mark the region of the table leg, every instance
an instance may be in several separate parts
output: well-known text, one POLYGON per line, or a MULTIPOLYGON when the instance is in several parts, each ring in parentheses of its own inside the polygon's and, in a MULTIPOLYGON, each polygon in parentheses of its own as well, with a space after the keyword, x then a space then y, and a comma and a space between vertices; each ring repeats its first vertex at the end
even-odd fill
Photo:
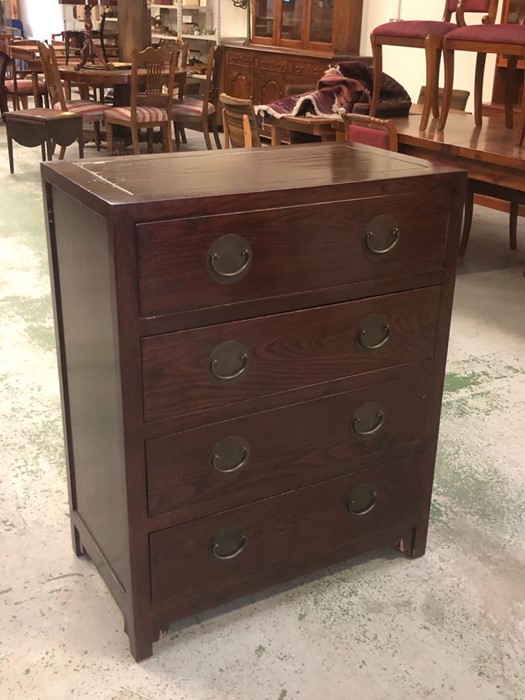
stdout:
POLYGON ((78 138, 79 158, 82 159, 84 158, 84 139, 83 130, 81 126, 80 132, 78 138))
POLYGON ((46 143, 44 140, 41 144, 41 147, 42 161, 46 161, 46 143))
POLYGON ((271 125, 271 146, 281 145, 284 138, 284 131, 282 128, 271 125))
POLYGON ((9 159, 10 173, 14 175, 14 162, 13 145, 13 141, 9 133, 10 132, 7 133, 8 151, 9 159))

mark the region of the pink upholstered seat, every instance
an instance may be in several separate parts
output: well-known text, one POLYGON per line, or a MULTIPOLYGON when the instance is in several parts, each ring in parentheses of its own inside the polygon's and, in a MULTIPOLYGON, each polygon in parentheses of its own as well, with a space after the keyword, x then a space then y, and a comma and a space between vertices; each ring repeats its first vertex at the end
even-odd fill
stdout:
POLYGON ((438 36, 442 36, 455 29, 458 25, 454 23, 441 21, 408 21, 390 22, 379 26, 374 29, 372 34, 384 36, 404 38, 418 38, 423 39, 429 35, 438 36))
MULTIPOLYGON (((16 82, 16 91, 21 95, 33 95, 33 84, 32 80, 28 79, 18 79, 16 82)), ((5 86, 6 90, 10 93, 15 93, 15 80, 5 80, 5 86)), ((39 81, 38 88, 40 94, 44 94, 46 91, 46 87, 43 82, 39 81)))
MULTIPOLYGON (((166 110, 158 107, 136 107, 136 119, 138 123, 151 123, 155 122, 168 121, 168 116, 166 110)), ((131 107, 117 107, 115 108, 107 109, 104 116, 108 119, 115 119, 131 121, 132 117, 131 111, 131 107)))
POLYGON ((447 40, 454 41, 468 41, 513 44, 521 44, 525 43, 525 25, 515 24, 502 24, 498 25, 476 25, 460 27, 447 34, 447 40))
MULTIPOLYGON (((174 101, 173 105, 172 114, 174 119, 181 116, 202 115, 204 103, 201 99, 192 96, 183 98, 183 101, 174 101)), ((215 111, 215 106, 210 102, 208 102, 208 114, 213 114, 215 111)))
MULTIPOLYGON (((82 115, 80 116, 89 121, 95 121, 102 120, 106 107, 102 104, 97 102, 84 100, 74 100, 72 101, 66 101, 66 110, 73 113, 82 115)), ((59 101, 53 105, 53 109, 59 111, 64 111, 59 101)))

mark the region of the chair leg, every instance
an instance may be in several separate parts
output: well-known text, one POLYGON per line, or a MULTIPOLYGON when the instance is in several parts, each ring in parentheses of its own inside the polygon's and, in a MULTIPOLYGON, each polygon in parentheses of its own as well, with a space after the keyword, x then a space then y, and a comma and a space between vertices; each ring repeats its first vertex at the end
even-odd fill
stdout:
POLYGON ((509 242, 511 250, 517 250, 517 232, 518 216, 519 206, 518 202, 512 201, 510 203, 509 226, 509 242))
POLYGON ((106 136, 108 153, 110 156, 113 155, 113 124, 109 122, 106 122, 106 136))
POLYGON ((516 139, 516 146, 521 147, 525 138, 525 71, 524 73, 524 77, 523 94, 521 108, 520 118, 519 125, 517 130, 516 139))
POLYGON ((13 143, 12 136, 11 138, 9 131, 7 135, 8 153, 9 159, 10 173, 14 175, 14 162, 13 143))
POLYGON ((214 113, 211 118, 212 129, 214 137, 215 142, 217 149, 221 150, 222 149, 222 145, 220 139, 217 123, 216 113, 214 113))
POLYGON ((64 160, 65 155, 66 153, 67 147, 63 146, 60 148, 59 159, 60 161, 64 160))
MULTIPOLYGON (((28 98, 26 95, 22 95, 20 96, 20 100, 23 109, 28 109, 28 98)), ((18 104, 18 100, 17 98, 16 104, 18 104)))
POLYGON ((172 153, 173 151, 173 141, 172 134, 171 121, 168 121, 165 125, 165 133, 167 152, 172 153))
POLYGON ((438 77, 436 74, 437 69, 438 57, 440 42, 434 37, 428 37, 425 41, 426 71, 426 84, 425 97, 422 115, 419 127, 420 131, 425 131, 428 125, 431 109, 435 117, 439 117, 439 109, 438 104, 436 104, 438 77), (437 107, 438 113, 434 113, 437 107))
POLYGON ((101 122, 97 121, 93 123, 95 124, 94 125, 95 143, 97 152, 98 151, 100 151, 101 147, 101 134, 100 123, 101 122))
POLYGON ((474 106, 475 125, 478 127, 482 127, 482 104, 483 84, 484 72, 487 53, 477 53, 475 75, 474 106))
POLYGON ((207 118, 206 120, 203 120, 202 125, 202 129, 207 149, 209 150, 213 150, 213 148, 210 137, 209 126, 207 118))
POLYGON ((514 103, 514 86, 517 81, 517 74, 516 70, 518 57, 514 56, 507 56, 507 68, 505 72, 505 124, 507 128, 513 128, 513 121, 514 113, 513 115, 514 103))
POLYGON ((180 151, 181 138, 180 135, 180 129, 176 122, 173 123, 174 127, 175 136, 176 150, 180 151))
POLYGON ((380 87, 382 70, 382 45, 377 43, 374 37, 371 38, 373 61, 373 80, 372 93, 369 112, 369 116, 375 116, 377 111, 379 100, 380 87))
POLYGON ((153 153, 153 130, 154 129, 151 128, 147 129, 147 151, 149 154, 153 153))
POLYGON ((441 112, 438 124, 438 131, 443 131, 445 127, 451 104, 452 92, 454 80, 454 51, 449 49, 445 49, 443 54, 444 60, 444 68, 445 78, 442 104, 441 108, 441 112))
POLYGON ((459 256, 463 257, 465 253, 468 243, 471 230, 473 216, 474 194, 474 188, 469 179, 467 189, 464 212, 463 228, 459 251, 459 256))
POLYGON ((185 130, 184 126, 180 126, 180 136, 183 144, 187 144, 187 139, 185 130))
POLYGON ((140 146, 139 139, 138 128, 133 128, 132 126, 131 130, 132 140, 133 151, 134 155, 140 155, 140 146))

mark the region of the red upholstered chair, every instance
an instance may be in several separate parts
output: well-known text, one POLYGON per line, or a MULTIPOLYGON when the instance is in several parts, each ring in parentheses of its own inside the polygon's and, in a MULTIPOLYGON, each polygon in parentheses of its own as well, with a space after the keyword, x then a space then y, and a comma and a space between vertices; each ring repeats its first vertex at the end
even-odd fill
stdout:
MULTIPOLYGON (((104 117, 105 105, 91 100, 66 100, 59 71, 56 53, 54 47, 38 41, 38 48, 41 60, 50 102, 52 109, 63 112, 68 111, 82 116, 83 122, 94 125, 95 137, 95 141, 98 151, 100 148, 100 123, 104 117)), ((60 157, 63 158, 63 152, 60 157)))
MULTIPOLYGON (((516 81, 516 69, 518 60, 525 59, 525 25, 519 24, 500 24, 494 25, 460 27, 449 33, 445 38, 443 44, 445 68, 445 82, 442 111, 438 126, 439 131, 444 129, 450 108, 454 77, 454 50, 468 51, 477 53, 475 80, 474 106, 475 124, 479 127, 482 123, 482 95, 484 71, 487 53, 503 54, 507 59, 505 107, 505 123, 508 128, 513 128, 513 88, 516 81)), ((516 145, 521 146, 525 137, 525 90, 524 88, 522 101, 520 121, 516 135, 516 145)))
POLYGON ((373 89, 370 112, 373 117, 376 113, 379 99, 380 81, 382 70, 382 45, 424 48, 426 57, 426 96, 419 129, 426 130, 431 110, 435 118, 439 116, 438 91, 439 69, 443 39, 449 32, 465 25, 464 13, 483 13, 485 22, 494 23, 497 10, 498 0, 446 0, 444 17, 443 21, 409 21, 391 22, 378 26, 372 31, 371 38, 374 68, 373 89), (457 23, 451 22, 454 14, 457 23))
POLYGON ((376 118, 371 116, 352 113, 349 113, 344 116, 344 128, 337 131, 337 140, 366 145, 375 147, 394 152, 398 151, 398 141, 397 130, 393 121, 376 118))

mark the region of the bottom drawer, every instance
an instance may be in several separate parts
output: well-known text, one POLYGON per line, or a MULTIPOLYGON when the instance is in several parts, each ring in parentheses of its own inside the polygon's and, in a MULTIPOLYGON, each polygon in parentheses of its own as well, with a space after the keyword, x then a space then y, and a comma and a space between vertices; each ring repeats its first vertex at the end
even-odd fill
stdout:
POLYGON ((431 486, 431 466, 428 455, 415 455, 408 458, 259 501, 252 504, 151 534, 150 539, 152 602, 158 604, 177 598, 174 608, 184 614, 212 606, 358 553, 395 542, 426 518, 431 486))

